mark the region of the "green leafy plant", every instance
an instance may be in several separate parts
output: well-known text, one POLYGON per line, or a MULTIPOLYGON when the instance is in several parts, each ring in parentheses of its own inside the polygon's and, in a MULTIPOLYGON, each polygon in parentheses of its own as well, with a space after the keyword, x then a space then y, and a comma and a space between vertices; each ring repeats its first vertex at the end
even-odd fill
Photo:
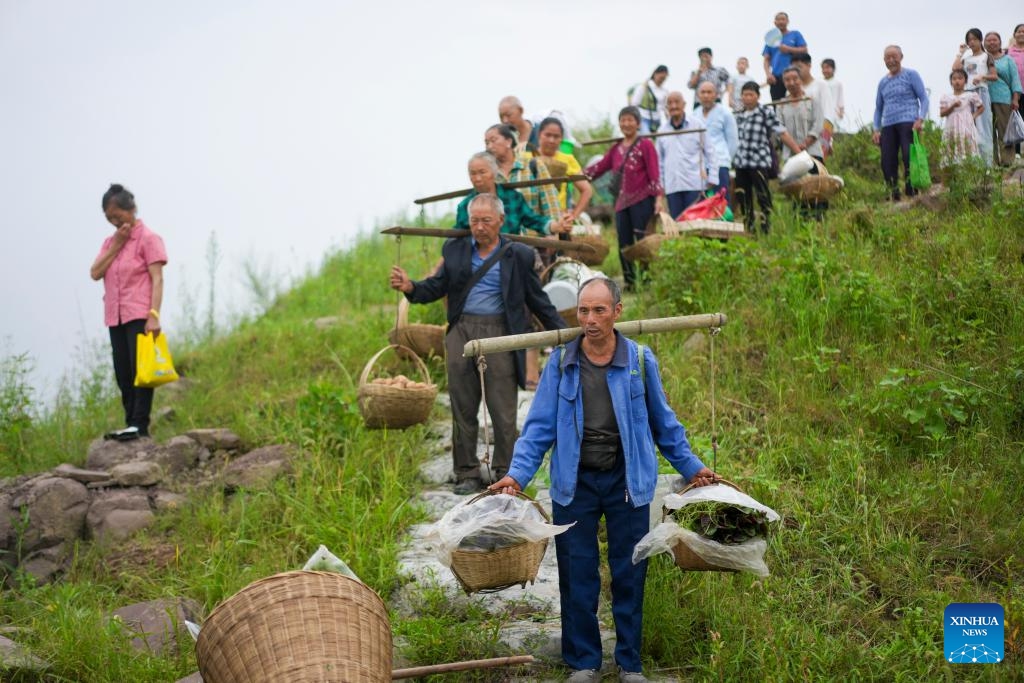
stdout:
POLYGON ((689 504, 675 511, 674 516, 677 522, 682 526, 696 532, 709 539, 724 544, 738 544, 756 537, 768 538, 769 528, 766 512, 732 505, 710 502, 689 504))

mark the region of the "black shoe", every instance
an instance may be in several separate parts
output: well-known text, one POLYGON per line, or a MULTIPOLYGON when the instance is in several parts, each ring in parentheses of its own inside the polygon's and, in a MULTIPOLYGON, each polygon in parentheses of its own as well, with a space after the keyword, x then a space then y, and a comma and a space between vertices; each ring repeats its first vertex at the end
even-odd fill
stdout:
POLYGON ((462 480, 455 485, 453 492, 457 495, 467 495, 479 493, 485 488, 481 479, 479 478, 468 478, 462 480))

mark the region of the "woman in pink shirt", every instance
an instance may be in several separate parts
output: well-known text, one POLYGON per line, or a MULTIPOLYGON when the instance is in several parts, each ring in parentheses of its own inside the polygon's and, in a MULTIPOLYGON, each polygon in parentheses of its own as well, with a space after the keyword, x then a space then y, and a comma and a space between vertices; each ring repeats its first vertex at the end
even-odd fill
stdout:
POLYGON ((615 204, 615 219, 624 281, 627 291, 634 288, 637 276, 633 263, 622 256, 621 250, 644 236, 648 223, 655 212, 664 210, 657 151, 650 139, 639 137, 640 113, 636 107, 630 106, 620 110, 618 122, 624 138, 612 147, 599 161, 588 166, 585 173, 594 180, 610 170, 614 173, 612 187, 618 184, 618 191, 615 204))
POLYGON ((106 238, 90 270, 91 278, 104 281, 104 318, 110 335, 115 376, 120 390, 125 414, 126 428, 108 433, 105 438, 125 441, 147 436, 154 389, 135 387, 137 335, 151 333, 157 336, 160 332, 159 314, 163 295, 163 266, 168 262, 163 240, 136 217, 136 206, 133 194, 121 185, 113 183, 102 197, 102 208, 107 219, 115 228, 114 234, 106 238))

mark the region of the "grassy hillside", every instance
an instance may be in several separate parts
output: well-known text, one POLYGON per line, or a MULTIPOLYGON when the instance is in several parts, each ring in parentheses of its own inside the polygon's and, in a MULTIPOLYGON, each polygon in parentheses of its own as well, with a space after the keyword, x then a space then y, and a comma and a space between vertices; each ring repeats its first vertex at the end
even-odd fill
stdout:
MULTIPOLYGON (((723 311, 731 321, 715 341, 718 471, 785 517, 767 557, 773 575, 683 574, 662 556, 650 563, 644 649, 651 669, 674 670, 686 680, 1018 680, 1024 676, 1020 625, 1024 612, 1024 454, 1024 198, 1019 187, 979 194, 980 171, 959 172, 947 197, 893 208, 877 179, 877 152, 860 136, 845 139, 837 167, 847 178, 847 191, 820 224, 803 222, 780 195, 771 236, 725 243, 688 239, 668 244, 645 289, 627 302, 627 318, 723 311), (954 667, 943 662, 942 610, 951 602, 1000 602, 1007 611, 1007 661, 996 667, 954 667)), ((103 614, 128 602, 172 595, 192 597, 210 608, 256 578, 300 566, 320 542, 326 544, 387 600, 400 585, 395 573, 398 537, 421 513, 408 503, 418 490, 417 466, 425 457, 423 428, 384 433, 364 430, 355 405, 357 377, 394 322, 396 297, 386 287, 386 270, 399 256, 394 241, 371 237, 326 260, 321 272, 282 296, 264 316, 178 359, 193 385, 175 405, 176 422, 157 426, 157 439, 194 427, 229 426, 251 445, 285 442, 300 444, 305 454, 293 481, 281 481, 269 493, 196 494, 188 507, 113 552, 82 546, 67 577, 59 585, 35 587, 18 577, 0 602, 0 625, 19 626, 18 639, 52 662, 60 681, 171 681, 196 669, 191 652, 170 660, 134 654, 103 614), (338 325, 318 330, 311 320, 338 315, 338 325)), ((82 463, 89 439, 117 421, 101 367, 86 391, 51 415, 5 430, 5 474, 34 471, 65 461, 82 463)), ((391 616, 415 664, 503 655, 497 634, 504 620, 428 593, 417 617, 391 616)), ((684 355, 682 333, 645 337, 658 354, 669 398, 708 461, 712 414, 709 354, 684 355)), ((424 272, 438 257, 439 241, 404 239, 400 263, 415 274, 424 272)), ((414 317, 440 322, 441 308, 414 308, 414 317)), ((430 371, 443 386, 442 366, 435 362, 430 371)), ((483 671, 476 680, 501 680, 483 671)))

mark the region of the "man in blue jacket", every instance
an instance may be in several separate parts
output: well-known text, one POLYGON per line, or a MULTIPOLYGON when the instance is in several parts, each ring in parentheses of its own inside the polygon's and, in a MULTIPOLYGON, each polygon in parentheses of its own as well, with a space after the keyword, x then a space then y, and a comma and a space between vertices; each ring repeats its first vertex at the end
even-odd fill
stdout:
MULTIPOLYGON (((446 367, 453 419, 453 467, 457 480, 455 492, 462 495, 482 491, 483 484, 477 452, 478 414, 482 397, 479 377, 473 359, 463 357, 464 344, 470 340, 531 331, 530 312, 538 318, 546 329, 558 329, 566 326, 544 291, 534 268, 534 251, 525 245, 507 240, 500 233, 506 215, 500 198, 484 192, 474 197, 468 206, 470 236, 447 240, 442 248, 443 262, 436 274, 415 283, 396 265, 390 273, 390 286, 402 292, 411 303, 428 303, 447 296, 446 367)), ((516 436, 517 386, 525 387, 525 356, 523 351, 487 354, 485 376, 487 408, 494 426, 493 470, 499 480, 507 471, 516 436)))
POLYGON ((563 659, 574 670, 568 681, 599 681, 602 655, 597 609, 600 584, 597 529, 602 514, 606 521, 613 610, 617 639, 615 653, 620 682, 642 683, 640 652, 646 562, 632 564, 633 547, 649 531, 649 507, 655 493, 658 465, 654 444, 687 481, 699 487, 715 482, 718 477, 692 453, 684 429, 666 400, 654 354, 613 329, 623 309, 617 283, 599 276, 584 283, 579 292, 577 312, 584 334, 552 355, 543 374, 521 436, 516 443, 508 475, 489 488, 511 493, 527 486, 539 468, 546 452, 553 447, 550 466, 550 488, 554 524, 575 524, 555 539, 559 573, 563 659))

